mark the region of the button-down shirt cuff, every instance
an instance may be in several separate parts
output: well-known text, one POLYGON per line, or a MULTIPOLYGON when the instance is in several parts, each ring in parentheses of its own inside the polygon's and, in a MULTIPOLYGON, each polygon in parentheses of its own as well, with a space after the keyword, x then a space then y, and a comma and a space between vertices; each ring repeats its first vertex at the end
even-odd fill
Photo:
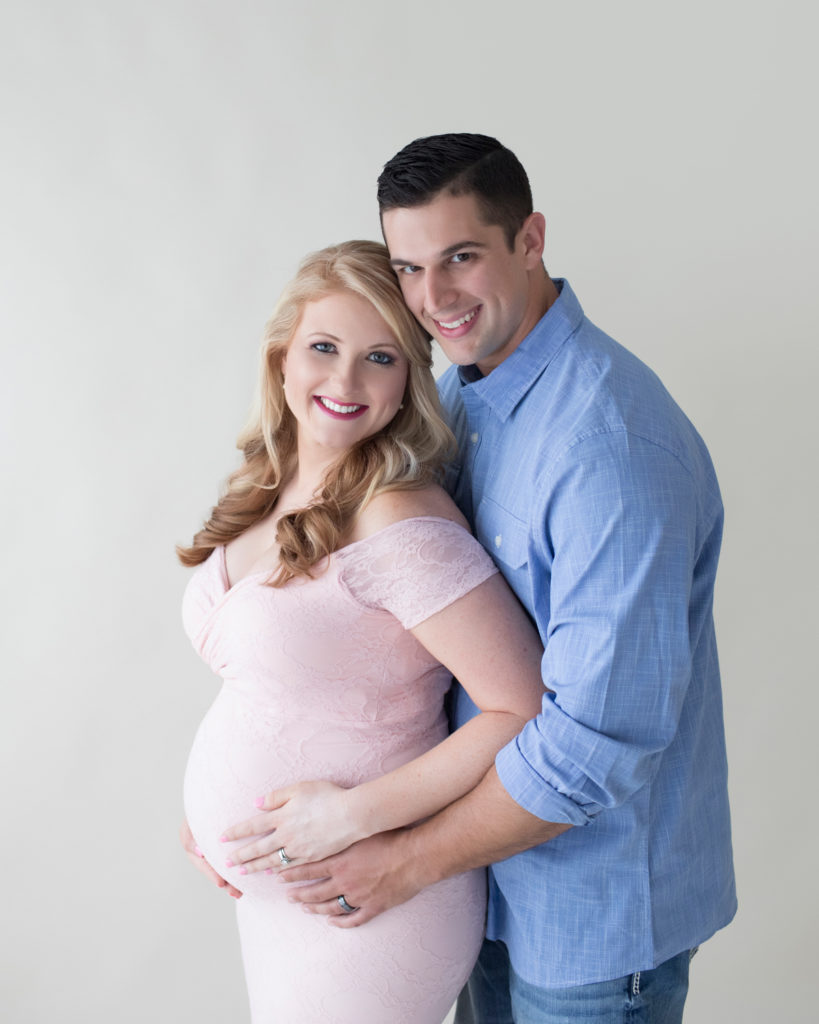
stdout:
POLYGON ((588 825, 594 818, 574 801, 560 793, 537 773, 525 759, 517 746, 517 740, 513 740, 496 755, 495 766, 501 783, 512 798, 527 811, 542 820, 579 826, 588 825))

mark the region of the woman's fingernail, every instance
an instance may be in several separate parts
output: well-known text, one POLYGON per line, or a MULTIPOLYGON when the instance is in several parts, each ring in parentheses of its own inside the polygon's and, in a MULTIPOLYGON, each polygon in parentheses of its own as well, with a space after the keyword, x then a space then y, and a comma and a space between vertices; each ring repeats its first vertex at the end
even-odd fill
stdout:
POLYGON ((225 863, 227 867, 231 868, 235 866, 234 863, 231 859, 227 859, 225 863))
POLYGON ((227 837, 223 835, 219 837, 219 841, 222 842, 226 842, 228 841, 227 837))
POLYGON ((194 848, 196 855, 203 859, 204 855, 198 846, 197 844, 194 848))
POLYGON ((238 893, 230 892, 230 894, 233 898, 238 900, 240 898, 242 894, 238 893))
POLYGON ((260 809, 263 808, 264 802, 264 798, 262 797, 257 797, 255 801, 255 806, 260 809))
POLYGON ((271 875, 274 873, 272 869, 271 868, 267 868, 266 870, 265 868, 265 874, 270 875, 271 875))
POLYGON ((241 867, 243 868, 240 868, 239 872, 241 875, 245 875, 247 874, 247 870, 245 867, 241 867))

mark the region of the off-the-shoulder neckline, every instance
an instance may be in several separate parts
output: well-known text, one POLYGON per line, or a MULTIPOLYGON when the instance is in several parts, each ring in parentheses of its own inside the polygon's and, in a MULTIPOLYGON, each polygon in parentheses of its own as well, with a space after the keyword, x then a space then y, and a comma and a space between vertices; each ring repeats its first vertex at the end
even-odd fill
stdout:
MULTIPOLYGON (((437 515, 420 515, 397 520, 376 530, 364 537, 343 546, 333 551, 320 562, 333 560, 336 556, 342 556, 350 550, 398 527, 410 523, 429 521, 433 521, 450 524, 472 536, 461 524, 452 519, 437 515)), ((262 577, 270 577, 275 570, 275 566, 249 572, 239 578, 235 583, 231 583, 227 572, 226 557, 226 545, 222 544, 216 549, 219 553, 219 567, 225 593, 231 592, 247 581, 262 577)))

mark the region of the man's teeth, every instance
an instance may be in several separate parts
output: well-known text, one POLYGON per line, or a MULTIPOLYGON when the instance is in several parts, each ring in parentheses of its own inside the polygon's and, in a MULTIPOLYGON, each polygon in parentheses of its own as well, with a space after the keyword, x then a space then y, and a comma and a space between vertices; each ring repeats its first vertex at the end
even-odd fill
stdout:
POLYGON ((438 323, 446 329, 454 329, 472 320, 478 311, 473 310, 454 322, 450 322, 450 323, 439 320, 438 323))
POLYGON ((360 405, 342 405, 322 396, 320 400, 323 405, 332 411, 342 414, 347 414, 356 412, 363 407, 360 405))

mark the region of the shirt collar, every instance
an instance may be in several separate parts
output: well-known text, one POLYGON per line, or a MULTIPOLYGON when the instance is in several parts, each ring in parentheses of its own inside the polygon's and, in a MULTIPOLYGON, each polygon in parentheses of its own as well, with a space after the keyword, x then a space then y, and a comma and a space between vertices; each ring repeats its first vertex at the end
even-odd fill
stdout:
POLYGON ((503 422, 509 417, 560 348, 579 325, 585 314, 567 280, 553 279, 560 293, 557 299, 515 350, 484 378, 475 365, 457 367, 458 377, 463 387, 469 387, 473 394, 489 405, 503 422))

